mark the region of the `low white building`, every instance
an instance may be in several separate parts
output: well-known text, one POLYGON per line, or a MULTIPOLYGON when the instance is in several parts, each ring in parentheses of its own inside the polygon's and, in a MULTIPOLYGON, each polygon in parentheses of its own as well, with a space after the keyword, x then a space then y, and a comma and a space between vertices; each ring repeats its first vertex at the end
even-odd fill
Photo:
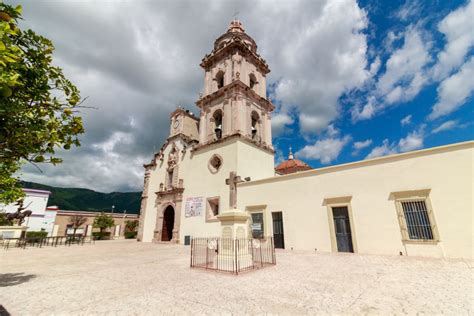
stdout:
MULTIPOLYGON (((46 209, 49 197, 51 193, 50 191, 24 188, 25 196, 23 205, 26 210, 32 210, 32 215, 26 218, 23 225, 28 227, 27 231, 48 231, 48 236, 52 236, 56 215, 56 211, 46 209)), ((18 206, 14 203, 2 207, 3 210, 8 213, 13 213, 17 211, 18 206)))

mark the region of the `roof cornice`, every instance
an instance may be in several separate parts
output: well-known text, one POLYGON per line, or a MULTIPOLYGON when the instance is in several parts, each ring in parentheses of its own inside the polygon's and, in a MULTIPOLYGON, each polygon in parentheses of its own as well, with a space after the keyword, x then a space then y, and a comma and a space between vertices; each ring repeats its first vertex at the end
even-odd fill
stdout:
POLYGON ((242 55, 250 60, 261 72, 264 75, 268 74, 270 71, 269 67, 265 60, 257 53, 248 48, 245 44, 241 39, 237 38, 227 45, 222 48, 213 51, 210 55, 206 55, 202 60, 200 66, 207 71, 213 65, 221 60, 221 59, 233 54, 234 52, 239 51, 242 55))
POLYGON ((193 147, 192 152, 194 153, 210 147, 210 146, 219 144, 224 143, 231 140, 240 140, 248 144, 259 148, 271 154, 274 154, 275 152, 273 148, 269 146, 251 139, 237 132, 235 133, 230 135, 224 136, 220 139, 208 143, 202 144, 198 144, 197 146, 193 147))
POLYGON ((196 101, 196 106, 202 110, 205 105, 217 99, 224 97, 231 97, 242 93, 242 95, 247 97, 264 108, 269 112, 272 112, 276 107, 267 99, 259 95, 239 79, 236 79, 227 85, 214 92, 203 97, 196 101))

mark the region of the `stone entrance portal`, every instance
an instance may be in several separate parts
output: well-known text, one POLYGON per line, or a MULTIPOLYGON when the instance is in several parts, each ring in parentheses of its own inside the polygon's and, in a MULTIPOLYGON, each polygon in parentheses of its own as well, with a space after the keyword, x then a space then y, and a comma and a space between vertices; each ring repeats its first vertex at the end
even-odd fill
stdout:
POLYGON ((173 237, 173 232, 175 217, 175 213, 174 209, 170 204, 165 210, 163 216, 162 236, 161 241, 171 241, 173 237))

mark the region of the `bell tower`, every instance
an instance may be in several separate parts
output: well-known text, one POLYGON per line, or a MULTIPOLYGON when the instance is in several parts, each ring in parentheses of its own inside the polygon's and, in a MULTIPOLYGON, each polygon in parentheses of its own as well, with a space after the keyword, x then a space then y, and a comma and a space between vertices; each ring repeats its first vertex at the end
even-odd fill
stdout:
POLYGON ((222 141, 231 137, 241 137, 259 147, 268 151, 273 151, 271 131, 271 113, 275 108, 266 96, 266 76, 270 71, 266 62, 257 52, 257 46, 254 40, 246 34, 241 22, 233 19, 226 33, 216 39, 212 52, 204 57, 200 65, 205 70, 204 83, 204 92, 196 104, 201 110, 199 126, 199 147, 222 141))

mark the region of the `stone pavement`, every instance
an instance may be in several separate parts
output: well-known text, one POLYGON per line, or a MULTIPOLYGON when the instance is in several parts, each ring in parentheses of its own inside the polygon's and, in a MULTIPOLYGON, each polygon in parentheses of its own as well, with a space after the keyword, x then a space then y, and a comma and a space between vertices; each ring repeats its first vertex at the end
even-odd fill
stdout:
POLYGON ((105 314, 109 315, 204 314, 313 314, 317 313, 364 314, 444 313, 455 315, 472 314, 474 310, 473 277, 473 261, 428 259, 408 257, 277 251, 277 265, 237 276, 189 268, 189 247, 177 245, 149 244, 123 240, 98 242, 94 245, 21 249, 0 250, 0 303, 11 315, 49 315, 53 314, 82 315, 105 314))

